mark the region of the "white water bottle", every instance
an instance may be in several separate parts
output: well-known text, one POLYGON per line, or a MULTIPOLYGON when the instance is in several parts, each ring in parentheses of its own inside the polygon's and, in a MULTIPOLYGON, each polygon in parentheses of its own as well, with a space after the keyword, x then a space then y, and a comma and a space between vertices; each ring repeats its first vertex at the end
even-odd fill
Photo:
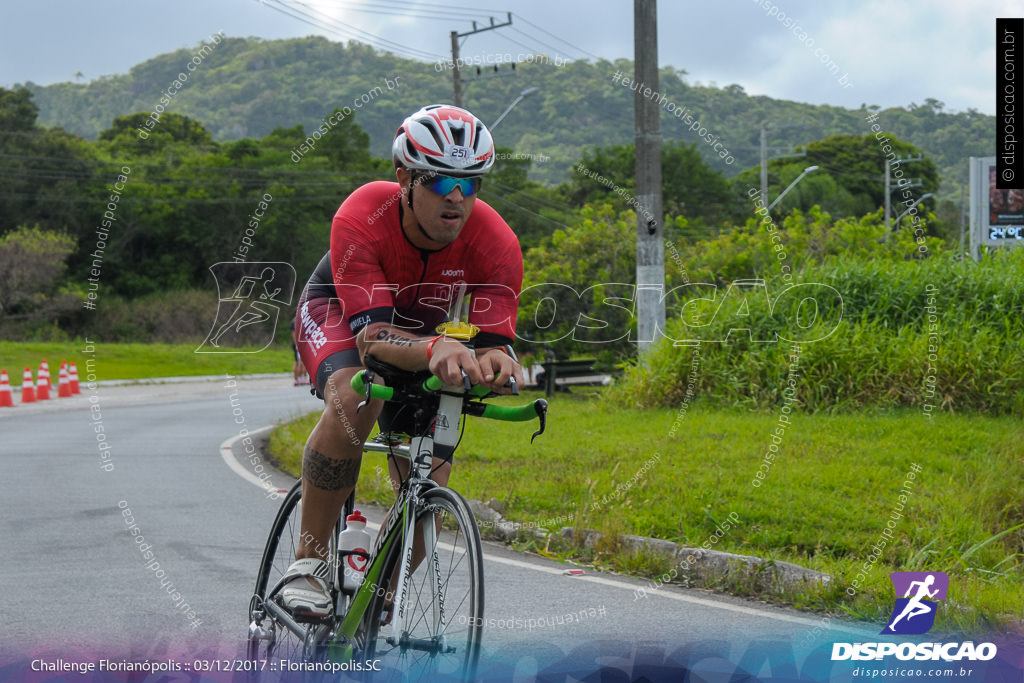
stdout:
MULTIPOLYGON (((366 519, 357 509, 346 517, 346 527, 339 535, 339 551, 358 551, 365 554, 370 545, 371 539, 366 530, 366 519)), ((362 582, 367 562, 366 555, 342 554, 342 587, 345 592, 353 592, 358 589, 362 582)))

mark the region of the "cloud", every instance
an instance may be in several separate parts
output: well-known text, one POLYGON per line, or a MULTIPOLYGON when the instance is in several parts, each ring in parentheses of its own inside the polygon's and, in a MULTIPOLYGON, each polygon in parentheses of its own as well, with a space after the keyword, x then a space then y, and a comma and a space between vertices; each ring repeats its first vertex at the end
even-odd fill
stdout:
MULTIPOLYGON (((752 94, 856 108, 862 103, 900 106, 934 97, 956 111, 973 107, 985 113, 994 113, 995 17, 1019 15, 1019 0, 919 0, 825 3, 812 0, 734 0, 702 3, 659 2, 659 62, 688 72, 690 81, 738 83, 752 94), (819 58, 759 3, 772 3, 799 22, 815 42, 849 77, 855 87, 843 89, 819 58)), ((318 34, 340 41, 341 35, 299 21, 252 0, 223 0, 217 3, 183 0, 176 3, 132 3, 128 7, 115 0, 95 0, 87 6, 76 0, 52 0, 46 3, 23 3, 13 6, 0 25, 0 85, 31 80, 43 84, 72 79, 79 69, 90 79, 103 74, 124 73, 137 63, 163 52, 194 45, 222 27, 228 36, 255 36, 272 39, 318 34)), ((589 56, 559 39, 606 59, 633 58, 632 3, 608 3, 597 11, 581 12, 577 3, 554 3, 549 0, 517 0, 512 27, 478 33, 463 39, 463 55, 503 53, 557 53, 574 58, 589 56)), ((382 14, 368 4, 369 11, 356 11, 327 0, 306 0, 307 7, 327 15, 332 22, 381 37, 403 48, 424 51, 437 58, 450 54, 450 30, 469 31, 471 16, 478 16, 478 26, 506 20, 501 11, 480 9, 468 0, 451 0, 435 19, 431 10, 416 9, 416 17, 382 14)))

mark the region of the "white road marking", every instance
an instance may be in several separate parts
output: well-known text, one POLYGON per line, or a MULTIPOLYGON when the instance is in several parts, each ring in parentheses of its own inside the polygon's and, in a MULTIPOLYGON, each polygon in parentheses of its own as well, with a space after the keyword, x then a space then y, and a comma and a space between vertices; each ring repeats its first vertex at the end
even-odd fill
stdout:
MULTIPOLYGON (((246 481, 256 486, 266 493, 277 491, 278 487, 273 485, 272 478, 262 482, 256 473, 243 466, 233 454, 233 447, 236 442, 246 437, 240 434, 223 441, 219 449, 222 458, 228 467, 246 481)), ((246 436, 255 438, 272 429, 272 425, 249 432, 246 436)))
MULTIPOLYGON (((665 590, 648 592, 649 597, 658 597, 754 616, 773 619, 813 627, 820 626, 821 619, 782 614, 764 611, 751 607, 726 603, 687 595, 665 590)), ((485 554, 485 559, 511 566, 561 576, 564 569, 544 566, 539 566, 518 560, 489 556, 485 554)), ((565 581, 585 581, 635 591, 637 587, 627 582, 601 576, 585 575, 581 576, 566 576, 565 581)), ((867 630, 833 625, 832 630, 846 631, 860 635, 871 635, 867 630)))
MULTIPOLYGON (((819 627, 822 619, 783 614, 686 595, 667 590, 649 591, 649 597, 656 597, 763 618, 767 618, 812 627, 819 627)), ((233 455, 233 445, 243 436, 237 435, 223 442, 220 447, 220 455, 229 468, 245 480, 264 491, 272 490, 253 473, 243 467, 233 455)), ((519 568, 562 577, 564 570, 560 568, 537 565, 522 561, 488 554, 485 543, 483 547, 485 560, 519 568)), ((565 580, 589 582, 632 591, 638 587, 631 583, 601 576, 584 575, 582 576, 566 576, 565 580)), ((831 624, 831 630, 848 632, 861 636, 873 635, 868 630, 831 624)), ((249 433, 249 436, 255 437, 273 428, 268 426, 249 433)), ((379 528, 379 524, 368 521, 367 528, 375 532, 379 528)), ((451 551, 452 546, 440 542, 440 545, 451 551)))

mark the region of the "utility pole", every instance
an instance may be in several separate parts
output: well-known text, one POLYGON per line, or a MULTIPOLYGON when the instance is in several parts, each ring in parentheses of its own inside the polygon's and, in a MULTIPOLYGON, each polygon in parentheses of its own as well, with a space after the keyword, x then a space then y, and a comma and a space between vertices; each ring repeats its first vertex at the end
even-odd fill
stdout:
POLYGON ((960 217, 959 226, 959 250, 958 257, 962 257, 965 252, 965 225, 966 219, 965 194, 966 186, 961 186, 959 210, 960 217))
POLYGON ((658 90, 657 0, 634 0, 634 26, 635 82, 640 83, 635 92, 635 139, 636 161, 635 171, 637 202, 637 310, 638 354, 642 358, 655 342, 659 330, 664 330, 666 320, 663 293, 665 281, 662 200, 660 112, 656 99, 643 93, 658 90))
POLYGON ((450 35, 451 37, 451 45, 453 69, 453 85, 454 105, 458 107, 463 107, 463 102, 461 76, 461 66, 459 48, 459 35, 457 31, 453 30, 450 35))
POLYGON ((507 22, 499 24, 494 24, 494 18, 490 16, 490 25, 478 29, 475 21, 472 22, 473 30, 462 33, 454 30, 450 32, 453 69, 453 85, 454 105, 458 107, 464 107, 463 99, 461 69, 459 46, 459 38, 465 37, 470 35, 511 25, 512 23, 511 12, 507 12, 507 22))
POLYGON ((762 125, 760 131, 760 173, 761 197, 762 201, 767 202, 767 182, 768 178, 767 169, 767 142, 766 127, 762 125))
POLYGON ((885 179, 884 202, 885 232, 885 238, 888 242, 890 232, 889 219, 891 211, 891 197, 890 180, 891 176, 890 169, 890 161, 886 158, 885 165, 885 179))
POLYGON ((784 158, 803 156, 807 156, 806 145, 801 153, 791 154, 777 154, 769 158, 767 147, 767 131, 802 127, 805 125, 805 120, 798 124, 774 125, 762 125, 760 131, 760 170, 761 198, 767 205, 768 177, 768 169, 767 164, 769 160, 784 158))
MULTIPOLYGON (((886 158, 885 167, 885 228, 886 240, 889 240, 890 228, 891 202, 891 167, 892 161, 886 158)), ((916 158, 910 157, 903 159, 898 157, 895 161, 898 165, 906 162, 914 162, 923 160, 923 155, 919 154, 916 158)), ((915 178, 911 183, 899 186, 898 190, 911 187, 918 187, 923 184, 920 178, 915 178)))

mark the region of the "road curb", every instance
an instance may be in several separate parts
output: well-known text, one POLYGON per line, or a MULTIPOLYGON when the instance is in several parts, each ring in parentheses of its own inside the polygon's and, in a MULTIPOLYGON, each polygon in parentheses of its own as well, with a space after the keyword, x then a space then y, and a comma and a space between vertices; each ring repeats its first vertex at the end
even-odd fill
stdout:
MULTIPOLYGON (((616 542, 628 551, 655 555, 672 564, 672 569, 660 578, 661 584, 673 581, 686 585, 712 585, 724 581, 741 583, 773 592, 804 587, 827 586, 833 578, 829 575, 786 562, 701 548, 692 548, 661 539, 631 535, 621 535, 616 542)), ((562 541, 592 549, 604 536, 596 530, 563 527, 556 531, 515 522, 506 521, 491 505, 475 499, 467 501, 480 522, 482 535, 508 542, 514 540, 522 530, 537 539, 546 541, 554 537, 562 541)))
MULTIPOLYGON (((195 383, 203 382, 224 381, 228 374, 219 375, 187 376, 130 379, 112 380, 101 380, 94 382, 97 387, 143 385, 195 383)), ((291 373, 285 372, 279 373, 260 373, 230 376, 238 379, 274 379, 291 377, 291 373)), ((19 384, 18 388, 11 385, 12 391, 20 393, 22 388, 19 384)), ((80 376, 80 385, 87 384, 80 376)))
MULTIPOLYGON (((659 577, 651 590, 656 590, 661 583, 674 582, 684 585, 713 585, 725 582, 742 584, 771 592, 787 589, 828 585, 833 578, 829 575, 786 562, 701 548, 692 548, 661 539, 631 535, 621 535, 616 542, 629 552, 653 554, 670 563, 673 569, 659 577)), ((475 499, 466 499, 484 538, 510 543, 524 531, 536 539, 547 541, 554 538, 566 543, 592 548, 604 537, 597 530, 562 527, 557 530, 507 520, 495 509, 499 504, 496 499, 486 502, 475 499)), ((268 461, 262 448, 273 425, 249 432, 254 436, 258 434, 262 438, 254 439, 259 456, 278 473, 288 477, 268 461)), ((220 448, 229 452, 238 440, 237 436, 224 442, 220 448)), ((250 482, 261 488, 266 488, 255 480, 255 476, 246 476, 250 482)))

